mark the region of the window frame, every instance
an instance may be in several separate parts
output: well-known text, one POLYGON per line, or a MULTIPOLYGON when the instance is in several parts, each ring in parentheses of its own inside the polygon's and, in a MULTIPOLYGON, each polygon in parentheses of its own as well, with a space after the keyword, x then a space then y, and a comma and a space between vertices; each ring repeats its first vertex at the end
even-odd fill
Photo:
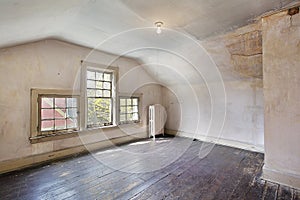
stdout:
POLYGON ((61 139, 74 136, 75 135, 77 135, 81 128, 80 127, 81 118, 80 115, 80 93, 79 91, 59 89, 40 89, 34 88, 32 89, 31 90, 31 118, 30 116, 31 123, 30 138, 29 138, 31 143, 34 143, 46 141, 50 140, 61 139), (77 129, 56 130, 50 131, 41 131, 41 98, 45 96, 56 98, 56 97, 69 98, 76 98, 77 100, 77 129))
POLYGON ((83 120, 81 120, 81 128, 89 130, 106 128, 110 127, 114 127, 117 126, 118 117, 117 116, 117 109, 118 105, 117 101, 118 97, 118 77, 119 69, 118 67, 110 66, 106 66, 101 64, 97 64, 85 61, 82 61, 81 79, 81 111, 83 120), (87 86, 87 72, 88 70, 95 71, 112 73, 111 90, 111 96, 112 108, 111 115, 112 123, 111 125, 99 126, 94 126, 88 127, 88 107, 87 86))
POLYGON ((142 122, 142 94, 140 93, 128 94, 124 93, 120 93, 119 95, 118 102, 119 106, 118 115, 119 119, 118 123, 119 125, 130 124, 138 124, 142 122), (138 120, 124 121, 121 122, 120 120, 121 112, 121 106, 120 102, 121 98, 137 98, 138 100, 138 120))

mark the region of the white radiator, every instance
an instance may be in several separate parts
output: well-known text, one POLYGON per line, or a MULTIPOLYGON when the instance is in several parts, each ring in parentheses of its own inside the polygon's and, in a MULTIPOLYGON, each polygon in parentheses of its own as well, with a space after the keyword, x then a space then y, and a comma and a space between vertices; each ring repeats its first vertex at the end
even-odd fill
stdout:
POLYGON ((158 104, 154 105, 150 105, 149 108, 149 137, 153 136, 154 140, 155 139, 155 135, 162 134, 164 135, 164 127, 166 119, 166 113, 164 107, 158 104))

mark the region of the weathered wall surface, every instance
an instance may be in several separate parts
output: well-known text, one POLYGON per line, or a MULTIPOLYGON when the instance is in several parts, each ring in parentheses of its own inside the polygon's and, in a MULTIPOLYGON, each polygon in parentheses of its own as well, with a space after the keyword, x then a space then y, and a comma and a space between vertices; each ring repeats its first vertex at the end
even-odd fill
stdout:
MULTIPOLYGON (((261 24, 257 23, 239 29, 230 33, 203 41, 201 43, 216 64, 221 73, 224 82, 227 99, 226 106, 226 117, 223 131, 220 138, 231 144, 244 148, 248 148, 263 151, 263 113, 262 52, 262 43, 261 24)), ((192 86, 198 99, 200 113, 194 105, 189 102, 191 97, 184 98, 184 94, 178 100, 175 94, 188 90, 188 86, 174 86, 170 89, 175 91, 174 93, 168 92, 162 92, 165 94, 163 102, 167 109, 168 115, 173 117, 168 118, 166 128, 173 130, 177 130, 185 135, 192 136, 191 131, 197 129, 196 137, 206 134, 210 123, 212 106, 209 92, 203 83, 192 86), (196 116, 200 115, 199 127, 197 127, 196 116), (185 118, 181 119, 179 115, 186 116, 191 116, 185 122, 185 118)), ((219 137, 218 134, 212 134, 208 137, 219 137)))
POLYGON ((215 62, 219 69, 224 80, 225 87, 227 98, 227 109, 224 129, 222 134, 222 138, 237 141, 251 145, 258 150, 263 151, 264 140, 263 137, 264 132, 263 117, 263 83, 262 79, 263 75, 262 68, 262 42, 261 23, 256 23, 241 28, 235 31, 219 37, 206 41, 202 43, 215 62))
MULTIPOLYGON (((29 140, 30 134, 30 88, 53 89, 79 89, 80 85, 80 72, 81 66, 80 61, 86 58, 86 57, 91 50, 86 48, 54 40, 46 40, 38 42, 2 49, 0 51, 0 134, 0 161, 14 159, 58 150, 71 147, 77 146, 82 144, 81 138, 77 137, 34 144, 30 144, 29 140)), ((120 78, 127 79, 128 85, 138 85, 142 87, 131 88, 127 86, 120 87, 120 92, 125 93, 138 92, 143 94, 142 108, 143 112, 142 120, 144 127, 141 129, 127 127, 122 130, 115 128, 106 130, 105 135, 96 134, 97 131, 92 131, 83 136, 85 142, 90 143, 128 135, 135 133, 143 132, 142 136, 146 137, 146 111, 149 104, 161 103, 161 86, 147 83, 156 83, 139 65, 136 61, 126 58, 119 58, 112 65, 119 67, 119 74, 120 78), (133 67, 136 70, 132 71, 133 67)), ((90 62, 107 65, 111 63, 115 56, 99 52, 93 52, 86 60, 90 62)))
POLYGON ((289 16, 286 11, 267 17, 263 18, 263 44, 264 90, 265 112, 265 156, 264 177, 273 181, 280 182, 291 186, 300 188, 300 123, 300 14, 289 16))

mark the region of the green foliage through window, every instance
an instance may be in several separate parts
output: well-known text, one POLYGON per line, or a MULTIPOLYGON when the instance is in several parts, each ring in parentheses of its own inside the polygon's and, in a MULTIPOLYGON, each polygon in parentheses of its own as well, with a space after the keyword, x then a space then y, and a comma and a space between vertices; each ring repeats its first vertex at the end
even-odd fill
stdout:
POLYGON ((112 88, 113 72, 98 71, 92 70, 87 70, 87 127, 99 127, 103 126, 112 125, 112 88))

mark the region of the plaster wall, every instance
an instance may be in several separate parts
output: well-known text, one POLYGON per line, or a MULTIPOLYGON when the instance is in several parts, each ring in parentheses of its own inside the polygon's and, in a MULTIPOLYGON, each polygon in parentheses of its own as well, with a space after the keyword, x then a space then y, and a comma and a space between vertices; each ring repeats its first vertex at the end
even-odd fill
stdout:
MULTIPOLYGON (((264 142, 263 106, 262 57, 262 46, 261 23, 256 23, 244 27, 224 35, 207 39, 201 43, 218 68, 224 82, 226 97, 226 116, 222 132, 217 131, 210 123, 212 118, 217 116, 214 120, 224 120, 218 117, 218 113, 222 109, 222 101, 212 109, 212 101, 219 101, 211 98, 212 96, 206 85, 205 80, 196 80, 193 85, 175 84, 165 87, 163 102, 167 110, 168 116, 172 116, 167 119, 166 128, 170 130, 175 130, 185 136, 200 138, 218 142, 224 140, 226 144, 257 151, 263 152, 264 142), (190 89, 196 97, 186 95, 190 89)), ((211 85, 215 84, 210 82, 211 85)))
POLYGON ((95 51, 91 53, 91 49, 85 48, 71 44, 55 40, 46 40, 8 48, 0 49, 0 130, 0 161, 4 161, 14 159, 55 151, 80 145, 84 142, 88 144, 128 135, 137 134, 141 137, 146 137, 147 132, 146 125, 146 120, 147 106, 150 104, 161 103, 161 86, 156 83, 139 65, 135 60, 123 57, 119 58, 111 54, 95 51), (119 76, 122 81, 119 93, 131 93, 133 92, 142 93, 142 108, 143 112, 141 125, 132 127, 128 126, 121 128, 108 128, 101 135, 98 130, 82 132, 81 139, 77 137, 34 144, 29 143, 30 131, 30 88, 51 89, 69 89, 80 90, 81 59, 89 62, 94 63, 119 67, 119 76))
POLYGON ((299 13, 292 16, 288 15, 286 11, 263 18, 263 60, 264 76, 265 128, 265 164, 263 172, 265 178, 277 182, 292 186, 300 189, 300 147, 299 143, 300 139, 300 74, 300 15, 299 13))

